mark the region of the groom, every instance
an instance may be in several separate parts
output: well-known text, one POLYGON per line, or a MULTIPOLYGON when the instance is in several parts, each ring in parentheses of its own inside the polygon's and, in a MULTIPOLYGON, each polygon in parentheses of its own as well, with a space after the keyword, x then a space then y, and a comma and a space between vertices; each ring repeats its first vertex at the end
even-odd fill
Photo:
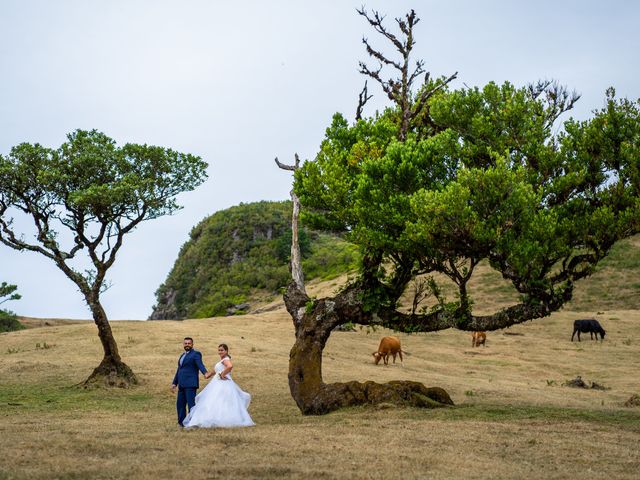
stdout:
POLYGON ((207 371, 202 361, 202 357, 201 353, 193 349, 193 339, 190 337, 184 337, 183 346, 185 351, 178 360, 178 367, 170 390, 174 393, 178 390, 177 400, 176 407, 177 405, 178 422, 181 427, 187 414, 187 405, 190 411, 194 407, 195 403, 196 392, 199 387, 199 371, 203 373, 207 379, 207 371))

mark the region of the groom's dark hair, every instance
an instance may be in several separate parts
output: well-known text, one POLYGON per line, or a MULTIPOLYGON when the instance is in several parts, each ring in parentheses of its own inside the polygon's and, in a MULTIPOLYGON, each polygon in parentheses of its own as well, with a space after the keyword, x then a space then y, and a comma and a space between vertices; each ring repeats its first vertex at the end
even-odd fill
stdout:
POLYGON ((191 340, 189 341, 193 342, 193 338, 189 337, 185 337, 184 340, 191 340))

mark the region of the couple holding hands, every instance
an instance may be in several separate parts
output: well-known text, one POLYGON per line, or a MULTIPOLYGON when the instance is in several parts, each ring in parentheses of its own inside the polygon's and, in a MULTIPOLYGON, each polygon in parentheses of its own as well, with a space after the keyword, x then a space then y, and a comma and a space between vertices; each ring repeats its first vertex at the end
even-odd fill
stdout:
POLYGON ((183 342, 184 352, 178 360, 178 367, 171 388, 172 392, 177 392, 177 404, 178 422, 181 427, 233 427, 250 426, 255 425, 247 410, 251 399, 251 395, 241 390, 231 377, 230 373, 233 367, 226 344, 220 344, 217 349, 221 360, 214 366, 214 370, 210 372, 204 366, 201 353, 193 349, 193 341, 192 337, 186 337, 183 342), (214 378, 197 396, 196 392, 199 387, 199 375, 200 371, 207 379, 214 378), (187 415, 187 406, 189 411, 187 415))

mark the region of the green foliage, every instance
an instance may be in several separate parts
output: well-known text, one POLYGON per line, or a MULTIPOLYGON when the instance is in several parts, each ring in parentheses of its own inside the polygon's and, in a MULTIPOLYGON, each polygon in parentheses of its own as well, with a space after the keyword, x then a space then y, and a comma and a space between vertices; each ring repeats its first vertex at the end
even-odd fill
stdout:
MULTIPOLYGON (((17 207, 26 206, 28 212, 36 212, 67 220, 66 225, 78 232, 90 222, 108 223, 143 214, 143 219, 150 219, 172 213, 180 208, 175 201, 175 196, 184 191, 192 190, 206 178, 205 169, 207 165, 198 157, 155 146, 128 144, 118 148, 112 139, 97 131, 77 130, 67 136, 68 141, 56 150, 33 144, 24 143, 12 148, 11 153, 6 157, 0 157, 0 197, 7 203, 17 207)), ((48 232, 55 238, 54 232, 48 232)))
POLYGON ((606 106, 587 121, 568 120, 562 125, 555 124, 559 115, 570 108, 577 99, 557 84, 543 83, 519 89, 508 83, 450 91, 444 88, 428 100, 428 112, 415 117, 405 138, 400 139, 397 106, 389 109, 382 114, 350 124, 336 113, 315 158, 296 171, 294 188, 302 203, 304 218, 325 229, 343 232, 372 261, 362 271, 370 289, 377 279, 387 287, 378 289, 367 302, 392 306, 402 292, 399 281, 406 285, 415 275, 436 272, 448 276, 460 289, 458 301, 445 309, 457 311, 464 322, 473 306, 465 288, 475 265, 484 260, 512 284, 528 304, 543 303, 554 310, 571 298, 574 282, 591 274, 615 243, 640 231, 640 103, 616 99, 613 89, 607 91, 606 106))
MULTIPOLYGON (((242 204, 216 213, 205 219, 192 229, 189 240, 182 247, 173 268, 165 281, 156 291, 157 303, 151 318, 201 318, 228 314, 226 310, 234 305, 243 303, 252 297, 274 293, 289 283, 290 277, 288 262, 291 238, 291 201, 242 204)), ((355 268, 358 257, 355 247, 331 235, 314 233, 301 229, 300 240, 306 279, 330 278, 355 268)))
POLYGON ((359 258, 359 252, 357 246, 332 235, 322 234, 315 233, 310 248, 310 252, 307 258, 303 258, 302 264, 305 278, 327 280, 357 269, 359 258))
MULTIPOLYGON (((289 262, 291 256, 292 230, 286 230, 284 234, 279 237, 276 244, 276 256, 283 262, 289 262)), ((311 252, 311 240, 305 229, 299 229, 298 236, 298 241, 301 255, 303 259, 307 258, 311 252)))
POLYGON ((315 298, 311 298, 310 300, 306 302, 305 307, 305 311, 307 315, 311 314, 312 313, 314 309, 316 304, 316 300, 315 298))
MULTIPOLYGON (((0 309, 0 333, 18 330, 26 328, 17 320, 16 315, 11 311, 0 309)), ((0 285, 0 304, 8 301, 21 299, 21 297, 17 292, 16 294, 17 287, 6 282, 2 282, 0 285)))
MULTIPOLYGON (((137 383, 134 374, 120 359, 106 313, 100 302, 100 296, 109 285, 105 277, 113 265, 126 236, 142 222, 175 212, 180 208, 176 201, 176 195, 195 188, 206 179, 206 164, 199 157, 156 146, 128 144, 118 148, 115 141, 98 131, 77 130, 67 136, 67 141, 56 149, 25 143, 13 147, 7 156, 0 155, 0 242, 15 250, 36 252, 50 259, 79 289, 96 322, 104 353, 104 368, 109 363, 127 383, 137 383), (84 254, 86 268, 79 269, 75 257, 84 254), (14 222, 12 215, 28 216, 27 221, 14 222), (23 232, 19 227, 31 224, 32 228, 23 232)), ((91 376, 93 380, 102 375, 102 369, 96 369, 91 376)))
POLYGON ((18 321, 16 316, 13 312, 1 309, 0 310, 0 333, 14 331, 26 328, 18 321))
POLYGON ((175 212, 179 207, 174 199, 179 193, 193 189, 205 180, 207 164, 198 157, 155 146, 127 144, 119 148, 112 139, 97 131, 77 130, 67 136, 67 141, 55 150, 36 144, 23 143, 12 148, 8 156, 0 157, 0 241, 10 247, 19 250, 35 251, 51 259, 78 286, 90 305, 96 304, 99 293, 104 287, 105 274, 114 262, 125 235, 133 230, 140 222, 175 212), (19 211, 30 217, 36 227, 33 235, 14 230, 16 224, 9 215, 19 211), (93 268, 81 272, 68 263, 78 252, 85 252, 93 268), (62 238, 71 240, 63 245, 62 238))
POLYGON ((16 293, 17 287, 16 285, 12 285, 5 282, 0 283, 0 304, 8 301, 17 300, 21 298, 20 294, 16 293))

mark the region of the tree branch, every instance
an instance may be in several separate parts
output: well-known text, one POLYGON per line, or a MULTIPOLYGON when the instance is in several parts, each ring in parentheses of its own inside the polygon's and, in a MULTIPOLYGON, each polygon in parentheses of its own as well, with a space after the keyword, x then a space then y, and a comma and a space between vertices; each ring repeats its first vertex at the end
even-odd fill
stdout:
POLYGON ((384 36, 395 45, 395 46, 399 51, 403 52, 404 46, 397 38, 396 36, 388 32, 387 31, 382 24, 385 17, 380 15, 376 10, 372 11, 373 17, 370 17, 367 11, 362 6, 360 9, 356 9, 357 13, 364 17, 369 23, 376 31, 384 36))
POLYGON ((393 81, 391 80, 387 82, 380 77, 380 73, 382 69, 382 65, 380 65, 380 69, 372 71, 368 67, 364 62, 359 62, 360 69, 359 72, 373 79, 380 84, 383 90, 391 101, 396 102, 398 89, 394 87, 393 81))
POLYGON ((362 113, 363 108, 368 101, 374 96, 372 95, 367 95, 368 91, 367 90, 367 82, 366 80, 363 89, 360 93, 359 96, 358 104, 356 112, 355 120, 357 121, 361 119, 362 113))
MULTIPOLYGON (((440 90, 447 86, 452 81, 457 78, 458 71, 447 78, 444 78, 439 81, 430 89, 424 89, 419 95, 416 101, 413 110, 413 115, 414 117, 420 114, 420 113, 427 103, 427 100, 440 90)), ((430 74, 428 71, 425 77, 424 86, 428 85, 430 74)))
POLYGON ((367 38, 363 38, 362 41, 366 47, 367 53, 372 57, 378 60, 381 64, 390 65, 397 69, 397 70, 402 71, 403 66, 396 62, 385 57, 382 53, 378 51, 373 49, 368 42, 367 38))
POLYGON ((360 323, 364 325, 376 325, 407 333, 430 332, 453 328, 466 331, 474 331, 481 330, 490 331, 505 328, 531 320, 548 316, 561 308, 564 301, 559 300, 560 295, 550 301, 536 304, 532 303, 522 303, 502 309, 492 315, 462 317, 443 309, 431 313, 418 315, 401 313, 393 309, 382 309, 378 311, 378 316, 368 323, 360 323))
POLYGON ((551 128, 560 115, 572 109, 582 96, 575 91, 569 92, 566 87, 553 80, 540 80, 535 84, 529 84, 527 88, 530 95, 534 100, 544 96, 543 100, 546 105, 544 112, 544 125, 547 129, 551 128))
MULTIPOLYGON (((299 291, 306 296, 306 292, 304 283, 304 279, 299 241, 298 225, 299 221, 300 203, 299 199, 292 188, 290 193, 293 205, 291 229, 292 227, 291 260, 290 264, 292 279, 299 291)), ((275 160, 277 166, 282 169, 295 172, 299 168, 300 160, 298 154, 295 152, 295 161, 294 165, 285 165, 280 162, 276 156, 275 160)))

